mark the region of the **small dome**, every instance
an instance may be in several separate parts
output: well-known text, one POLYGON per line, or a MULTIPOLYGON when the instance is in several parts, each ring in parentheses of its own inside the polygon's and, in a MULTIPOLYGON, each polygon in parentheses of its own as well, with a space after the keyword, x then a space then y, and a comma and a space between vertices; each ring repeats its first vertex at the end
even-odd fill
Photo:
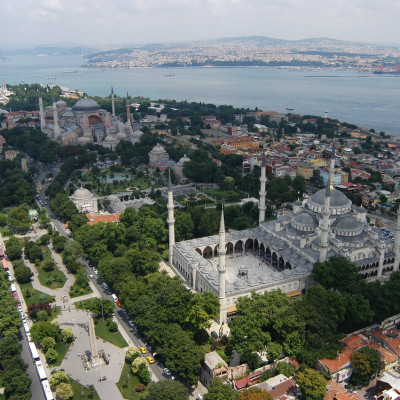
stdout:
POLYGON ((105 137, 104 142, 109 143, 117 142, 117 141, 116 137, 112 134, 109 134, 105 137))
POLYGON ((361 207, 358 207, 357 212, 360 213, 366 213, 367 212, 365 208, 363 206, 359 206, 361 207))
POLYGON ((238 289, 241 289, 246 287, 246 282, 243 280, 242 280, 239 279, 234 282, 234 287, 238 289))
POLYGON ((286 269, 282 271, 282 275, 286 277, 289 277, 294 275, 294 271, 289 269, 286 269))
POLYGON ((186 156, 186 153, 179 161, 178 163, 180 164, 184 164, 183 163, 191 161, 191 159, 190 158, 186 156))
POLYGON ((258 278, 261 283, 266 283, 270 282, 270 276, 268 275, 260 275, 258 278))
POLYGON ((116 134, 116 138, 120 140, 125 140, 127 139, 127 135, 123 132, 121 131, 116 134))
POLYGON ((82 188, 78 188, 71 197, 74 200, 85 200, 91 198, 95 197, 94 196, 88 189, 81 187, 82 188))
POLYGON ((250 286, 257 286, 258 284, 258 280, 257 278, 253 276, 254 277, 249 277, 247 280, 247 284, 250 286))
POLYGON ((274 280, 278 280, 282 279, 282 273, 277 271, 275 271, 271 273, 271 278, 274 280))
POLYGON ((158 143, 157 144, 151 151, 151 153, 155 154, 156 153, 164 153, 165 151, 164 147, 162 146, 158 143))
POLYGON ((100 107, 97 102, 93 100, 88 98, 84 98, 77 101, 77 103, 72 107, 73 111, 83 112, 96 111, 100 110, 100 107))
POLYGON ((294 204, 294 205, 298 206, 302 206, 302 201, 300 201, 299 199, 295 201, 294 204))
POLYGON ((199 264, 201 268, 202 267, 205 267, 211 264, 210 263, 210 262, 205 259, 202 259, 199 264))
POLYGON ((215 282, 216 283, 218 283, 219 275, 218 271, 214 270, 208 274, 209 279, 215 282))
POLYGON ((209 263, 208 265, 202 266, 202 272, 205 274, 209 274, 214 271, 212 266, 209 263))
POLYGON ((300 275, 304 275, 306 273, 306 269, 305 268, 300 266, 300 267, 295 268, 294 272, 296 273, 294 274, 300 275))
POLYGON ((133 132, 132 137, 137 139, 141 139, 139 138, 144 134, 141 130, 137 130, 133 132))

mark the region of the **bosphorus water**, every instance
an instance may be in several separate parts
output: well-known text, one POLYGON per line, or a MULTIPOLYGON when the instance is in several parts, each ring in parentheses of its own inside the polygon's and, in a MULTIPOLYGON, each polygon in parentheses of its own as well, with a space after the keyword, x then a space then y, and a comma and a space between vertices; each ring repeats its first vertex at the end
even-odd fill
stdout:
POLYGON ((89 95, 108 96, 112 85, 116 94, 126 97, 126 91, 132 96, 142 96, 154 99, 173 99, 232 105, 236 107, 255 108, 285 112, 287 108, 293 109, 292 113, 323 116, 327 105, 329 117, 395 135, 400 137, 400 76, 360 74, 355 71, 305 70, 239 67, 235 68, 162 68, 108 69, 81 68, 82 57, 76 56, 14 56, 0 62, 0 78, 10 84, 28 83, 55 84, 86 92, 89 95), (76 73, 67 73, 63 71, 79 71, 76 73))

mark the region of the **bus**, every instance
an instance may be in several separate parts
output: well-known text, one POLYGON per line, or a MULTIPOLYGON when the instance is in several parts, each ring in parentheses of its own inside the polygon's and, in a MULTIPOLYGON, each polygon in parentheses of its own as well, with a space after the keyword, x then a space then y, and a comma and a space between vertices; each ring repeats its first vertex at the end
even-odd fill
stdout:
POLYGON ((12 283, 11 285, 10 283, 10 289, 12 292, 16 292, 16 285, 12 283))
POLYGON ((2 258, 2 261, 1 259, 3 268, 5 271, 8 271, 9 267, 8 269, 8 264, 6 260, 7 259, 2 258))
POLYGON ((20 299, 17 292, 13 292, 12 295, 14 299, 15 300, 19 302, 17 303, 20 303, 20 299))
POLYGON ((4 252, 3 248, 0 248, 0 259, 3 259, 4 257, 4 252))
POLYGON ((39 353, 38 352, 36 346, 34 342, 29 342, 29 346, 33 361, 40 361, 39 353))
POLYGON ((54 398, 51 390, 50 387, 48 380, 46 379, 47 380, 43 380, 41 383, 46 400, 54 400, 54 398))
POLYGON ((41 362, 40 361, 36 361, 35 364, 39 377, 40 381, 47 380, 47 376, 43 366, 41 362))

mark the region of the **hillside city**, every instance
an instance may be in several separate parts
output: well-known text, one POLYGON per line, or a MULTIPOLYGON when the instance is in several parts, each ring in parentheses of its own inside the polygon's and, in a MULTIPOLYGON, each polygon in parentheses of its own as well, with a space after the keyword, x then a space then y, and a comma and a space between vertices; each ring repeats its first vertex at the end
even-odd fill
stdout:
POLYGON ((335 40, 327 38, 318 38, 305 40, 287 41, 255 36, 255 37, 230 38, 213 41, 165 44, 161 45, 137 46, 109 49, 101 51, 87 51, 84 63, 88 67, 111 68, 168 67, 211 66, 264 66, 288 68, 313 68, 343 70, 354 70, 366 73, 399 73, 400 51, 399 46, 388 46, 335 40))
MULTIPOLYGON (((112 90, 106 99, 55 85, 8 85, 4 81, 0 90, 0 257, 4 271, 0 275, 0 399, 42 399, 253 400, 257 399, 394 400, 400 396, 400 145, 398 137, 330 118, 328 108, 319 116, 248 109, 193 102, 120 96, 112 90)), ((168 49, 154 57, 146 50, 135 50, 118 59, 102 55, 90 59, 100 67, 124 67, 212 61, 277 61, 275 50, 248 46, 240 51, 240 42, 232 47, 205 46, 195 59, 190 49, 168 49)), ((280 62, 300 61, 372 70, 386 57, 399 58, 398 48, 373 49, 350 43, 340 60, 311 53, 309 45, 304 51, 280 48, 280 62)), ((325 42, 326 51, 336 43, 325 42)))

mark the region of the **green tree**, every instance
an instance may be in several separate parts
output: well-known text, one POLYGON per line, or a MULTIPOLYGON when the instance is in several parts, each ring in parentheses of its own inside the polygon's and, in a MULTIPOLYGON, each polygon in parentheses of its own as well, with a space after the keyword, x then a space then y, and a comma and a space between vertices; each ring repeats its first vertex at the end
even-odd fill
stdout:
POLYGON ((273 363, 274 362, 278 359, 280 359, 283 351, 282 345, 276 342, 272 342, 268 344, 267 353, 267 354, 269 361, 273 363))
POLYGON ((54 348, 55 344, 56 343, 54 338, 52 337, 44 337, 41 341, 40 343, 43 350, 45 352, 50 349, 54 348))
POLYGON ((61 383, 68 383, 69 381, 69 379, 65 372, 66 371, 60 370, 53 373, 52 374, 50 380, 50 384, 52 387, 56 387, 61 383))
POLYGON ((239 392, 239 399, 242 400, 272 400, 272 397, 267 391, 259 388, 253 387, 239 392))
POLYGON ((6 247, 6 254, 10 259, 12 261, 21 258, 22 254, 22 247, 19 245, 11 245, 6 247))
POLYGON ((72 342, 74 340, 74 336, 73 332, 71 328, 65 328, 61 330, 61 333, 63 342, 72 342))
POLYGON ((59 333, 59 329, 57 323, 53 323, 46 321, 41 321, 33 324, 31 328, 31 336, 33 340, 34 341, 40 343, 44 337, 48 337, 57 338, 57 337, 59 333))
POLYGON ((150 382, 151 378, 150 373, 147 367, 148 366, 144 364, 139 367, 139 370, 137 374, 141 383, 145 385, 146 385, 150 382))
POLYGON ((182 383, 177 381, 167 380, 163 380, 156 382, 152 382, 148 387, 148 393, 144 400, 157 400, 161 399, 166 400, 188 400, 189 398, 187 390, 182 383))
POLYGON ((50 271, 54 270, 55 267, 56 269, 56 265, 54 261, 52 260, 47 260, 43 262, 41 266, 43 270, 48 271, 50 271))
POLYGON ((319 169, 314 168, 313 170, 313 174, 310 180, 310 183, 316 187, 319 188, 323 188, 324 186, 324 182, 319 169))
POLYGON ((67 241, 67 238, 63 236, 59 235, 52 238, 52 244, 55 251, 59 253, 62 252, 67 241))
POLYGON ((303 394, 307 400, 322 400, 326 393, 326 381, 324 377, 317 371, 309 368, 305 368, 304 371, 299 371, 296 375, 296 381, 300 388, 303 394))
POLYGON ((209 388, 208 393, 204 396, 204 400, 239 400, 239 396, 238 393, 227 384, 223 384, 217 377, 216 379, 214 379, 209 388))
POLYGON ((32 222, 31 221, 28 212, 29 208, 27 204, 22 204, 14 208, 8 212, 7 219, 7 224, 13 229, 18 232, 26 232, 30 227, 32 222))
POLYGON ((46 361, 50 364, 52 364, 57 361, 58 356, 58 352, 55 349, 51 348, 45 353, 46 361))
POLYGON ((14 275, 18 283, 26 283, 30 282, 31 278, 33 275, 33 274, 30 268, 24 265, 22 266, 17 267, 19 268, 14 268, 14 275))
POLYGON ((292 364, 284 362, 280 362, 276 364, 276 372, 277 370, 278 374, 282 374, 286 376, 286 377, 290 377, 293 376, 296 371, 296 369, 292 364))
POLYGON ((127 362, 132 363, 132 361, 138 357, 140 357, 140 353, 139 348, 131 346, 133 347, 129 347, 126 351, 125 358, 127 362))
POLYGON ((56 391, 56 393, 60 400, 69 400, 74 394, 73 388, 72 388, 71 384, 62 382, 57 386, 56 391))

